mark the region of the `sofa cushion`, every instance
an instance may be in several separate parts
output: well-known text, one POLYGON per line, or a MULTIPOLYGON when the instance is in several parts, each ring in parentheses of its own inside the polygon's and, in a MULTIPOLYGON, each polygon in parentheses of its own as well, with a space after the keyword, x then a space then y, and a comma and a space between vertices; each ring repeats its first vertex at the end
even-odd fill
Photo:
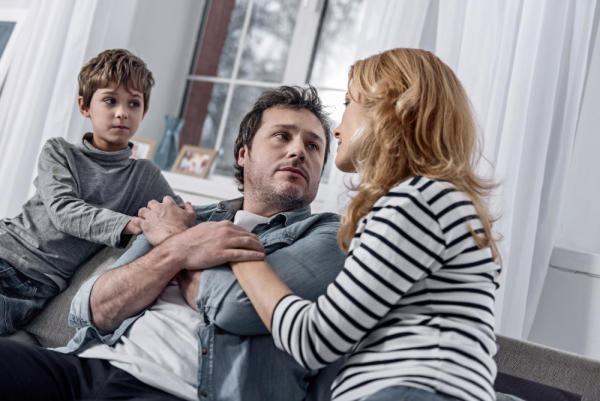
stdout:
POLYGON ((27 340, 26 335, 28 334, 34 337, 41 346, 48 347, 57 347, 66 345, 69 340, 74 334, 75 330, 67 325, 67 319, 71 301, 74 296, 83 282, 96 273, 101 271, 114 262, 125 250, 105 247, 98 252, 79 268, 73 276, 67 289, 51 300, 48 303, 42 312, 33 319, 23 330, 26 333, 16 333, 15 339, 27 340))

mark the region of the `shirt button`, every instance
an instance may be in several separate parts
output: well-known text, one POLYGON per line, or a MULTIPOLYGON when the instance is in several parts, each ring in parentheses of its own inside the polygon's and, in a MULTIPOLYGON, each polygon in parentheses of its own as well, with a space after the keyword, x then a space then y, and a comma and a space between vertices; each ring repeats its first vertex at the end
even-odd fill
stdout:
POLYGON ((204 391, 202 391, 201 394, 202 397, 207 397, 208 394, 204 391))
POLYGON ((201 352, 202 352, 203 355, 206 355, 207 353, 207 349, 206 348, 202 348, 201 352))

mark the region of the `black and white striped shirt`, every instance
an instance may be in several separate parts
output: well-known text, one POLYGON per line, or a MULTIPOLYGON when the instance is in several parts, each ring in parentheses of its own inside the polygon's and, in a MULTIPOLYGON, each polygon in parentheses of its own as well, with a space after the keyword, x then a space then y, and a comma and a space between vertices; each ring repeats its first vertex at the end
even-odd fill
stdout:
POLYGON ((480 232, 482 227, 472 203, 465 194, 454 189, 450 183, 422 177, 414 177, 399 184, 378 200, 357 228, 343 269, 324 294, 314 303, 292 295, 284 297, 275 308, 272 324, 274 343, 307 368, 318 369, 348 353, 349 357, 332 385, 332 398, 337 401, 356 400, 389 386, 402 385, 417 387, 466 400, 495 400, 493 384, 497 368, 492 357, 496 352, 493 306, 499 266, 493 262, 490 248, 477 248, 469 229, 480 232))

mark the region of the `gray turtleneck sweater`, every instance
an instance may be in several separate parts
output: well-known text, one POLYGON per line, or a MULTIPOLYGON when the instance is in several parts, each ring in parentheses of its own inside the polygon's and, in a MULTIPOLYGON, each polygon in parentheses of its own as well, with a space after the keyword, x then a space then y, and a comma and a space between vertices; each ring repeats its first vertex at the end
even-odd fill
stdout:
POLYGON ((38 175, 34 182, 36 189, 35 195, 24 204, 22 213, 15 217, 0 220, 0 256, 23 274, 46 283, 55 282, 62 291, 79 265, 104 246, 121 247, 128 242, 129 236, 120 235, 132 216, 152 199, 161 200, 166 195, 173 196, 178 204, 183 202, 175 195, 156 165, 148 160, 131 160, 131 147, 115 152, 107 152, 96 149, 90 142, 91 134, 86 134, 79 145, 74 145, 61 138, 50 138, 43 147, 38 164, 38 175))

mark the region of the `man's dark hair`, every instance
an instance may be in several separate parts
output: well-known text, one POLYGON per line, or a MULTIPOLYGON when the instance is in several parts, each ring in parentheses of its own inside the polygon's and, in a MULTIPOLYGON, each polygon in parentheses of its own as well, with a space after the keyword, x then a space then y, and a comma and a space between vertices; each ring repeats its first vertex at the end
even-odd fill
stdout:
POLYGON ((251 111, 247 113, 240 124, 239 132, 234 145, 234 171, 235 177, 239 184, 238 189, 243 192, 244 179, 243 174, 244 168, 237 163, 239 151, 245 145, 251 149, 253 139, 261 124, 263 112, 270 108, 278 106, 296 109, 305 109, 313 113, 319 120, 324 130, 326 142, 323 169, 326 164, 330 148, 331 136, 329 120, 325 112, 317 91, 314 87, 309 85, 306 89, 298 86, 282 86, 276 89, 263 92, 254 105, 251 111))

